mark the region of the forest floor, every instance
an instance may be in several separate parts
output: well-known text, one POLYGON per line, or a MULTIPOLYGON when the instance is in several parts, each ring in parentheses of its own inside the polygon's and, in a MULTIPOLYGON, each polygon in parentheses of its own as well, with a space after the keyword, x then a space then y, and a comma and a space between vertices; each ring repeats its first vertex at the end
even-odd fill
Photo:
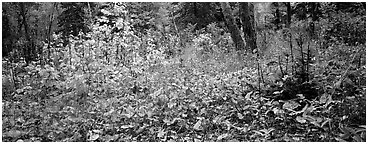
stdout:
POLYGON ((103 67, 104 72, 99 74, 91 72, 76 72, 74 76, 68 79, 68 70, 64 71, 48 66, 40 66, 36 63, 28 65, 23 73, 19 73, 16 78, 24 82, 15 86, 5 78, 11 64, 3 61, 3 73, 2 112, 2 141, 59 141, 68 142, 72 141, 107 142, 143 141, 158 142, 168 141, 183 142, 213 142, 224 141, 228 142, 247 141, 284 141, 288 142, 311 141, 366 141, 365 122, 365 85, 357 87, 347 96, 346 89, 336 89, 335 95, 320 92, 318 97, 309 100, 297 93, 298 97, 289 100, 275 99, 269 96, 273 94, 283 93, 284 89, 270 90, 258 90, 259 77, 257 68, 247 67, 237 67, 233 61, 227 63, 212 59, 200 62, 189 58, 182 62, 178 59, 170 59, 159 65, 151 66, 140 74, 129 78, 130 70, 125 67, 115 67, 107 65, 103 67), (45 75, 50 79, 44 79, 45 75))

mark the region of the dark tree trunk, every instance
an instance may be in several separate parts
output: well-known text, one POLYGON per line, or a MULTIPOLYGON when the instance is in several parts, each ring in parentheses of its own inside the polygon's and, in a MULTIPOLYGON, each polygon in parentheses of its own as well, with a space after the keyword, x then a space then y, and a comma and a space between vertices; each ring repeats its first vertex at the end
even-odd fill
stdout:
MULTIPOLYGON (((292 15, 291 10, 291 6, 290 2, 285 2, 285 4, 287 8, 287 20, 286 27, 290 29, 291 27, 291 17, 292 15)), ((294 63, 293 48, 292 41, 292 37, 291 30, 289 30, 288 33, 289 43, 290 50, 291 60, 292 64, 294 63)), ((294 69, 293 64, 292 66, 292 73, 294 72, 293 69, 294 69)), ((288 70, 286 66, 286 74, 288 70)))
POLYGON ((290 28, 291 22, 291 6, 290 2, 285 2, 287 9, 287 23, 286 24, 287 28, 290 28))
POLYGON ((241 11, 240 15, 241 15, 244 37, 247 42, 247 45, 249 49, 253 51, 253 50, 257 49, 256 39, 257 41, 255 27, 254 13, 254 9, 253 4, 244 2, 242 3, 240 3, 240 11, 241 11))
POLYGON ((280 27, 281 21, 281 16, 279 8, 279 3, 277 2, 275 2, 276 11, 275 14, 275 18, 276 16, 275 20, 276 30, 277 30, 281 29, 281 25, 280 27))
POLYGON ((194 12, 195 17, 199 16, 198 15, 197 12, 198 14, 197 10, 197 7, 196 2, 193 2, 194 12))
POLYGON ((22 31, 22 20, 21 15, 22 14, 18 13, 17 18, 17 22, 18 26, 17 24, 18 30, 18 36, 16 37, 20 37, 23 32, 22 31))
POLYGON ((232 40, 234 41, 235 45, 237 51, 239 51, 245 48, 245 46, 243 38, 241 37, 241 33, 238 27, 237 27, 235 19, 233 15, 232 16, 231 8, 228 2, 222 2, 220 3, 221 5, 222 11, 224 15, 226 24, 231 34, 232 40))
POLYGON ((49 24, 47 35, 48 41, 51 41, 51 37, 52 33, 51 35, 53 20, 54 22, 54 12, 57 6, 57 3, 53 3, 53 8, 51 13, 49 17, 49 21, 50 19, 49 24))
MULTIPOLYGON (((12 35, 9 17, 7 11, 3 9, 2 22, 2 35, 3 33, 2 42, 2 55, 3 57, 8 56, 9 52, 10 52, 13 45, 12 39, 11 36, 12 35)), ((11 56, 10 58, 12 58, 11 56)))
POLYGON ((22 25, 24 26, 25 36, 28 41, 30 41, 30 37, 29 34, 27 21, 24 3, 19 3, 20 5, 20 13, 22 17, 22 25))
POLYGON ((318 19, 318 18, 317 14, 319 10, 318 9, 318 3, 313 2, 311 3, 311 7, 312 13, 311 11, 312 16, 310 17, 312 17, 312 21, 309 25, 309 32, 312 39, 316 39, 315 32, 315 21, 319 20, 318 19))
POLYGON ((28 25, 27 23, 26 12, 24 3, 20 2, 22 3, 19 3, 20 9, 20 14, 22 17, 22 24, 24 28, 25 35, 27 42, 26 46, 24 48, 25 59, 27 62, 27 63, 31 60, 32 50, 31 38, 30 38, 28 25))

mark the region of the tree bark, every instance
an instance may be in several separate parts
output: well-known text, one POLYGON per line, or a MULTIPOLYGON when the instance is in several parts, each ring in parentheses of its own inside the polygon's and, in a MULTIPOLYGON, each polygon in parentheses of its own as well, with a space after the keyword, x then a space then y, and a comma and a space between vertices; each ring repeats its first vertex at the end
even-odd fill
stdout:
POLYGON ((231 8, 228 2, 222 2, 220 3, 221 5, 222 11, 224 15, 226 24, 231 34, 232 40, 234 41, 235 45, 237 51, 239 51, 245 48, 245 44, 243 38, 241 37, 241 33, 238 27, 237 27, 235 19, 233 15, 232 16, 231 8))
POLYGON ((51 45, 52 35, 51 31, 52 33, 52 28, 53 22, 55 18, 54 17, 54 13, 55 9, 57 9, 58 2, 57 4, 56 2, 52 4, 52 11, 50 15, 49 16, 49 21, 50 19, 49 23, 47 35, 48 44, 47 49, 47 60, 51 59, 50 58, 50 56, 51 50, 50 52, 51 45))
POLYGON ((276 9, 275 16, 275 20, 276 30, 277 30, 281 29, 281 25, 280 27, 281 23, 281 14, 279 8, 279 3, 277 2, 274 3, 276 9))
POLYGON ((291 22, 291 6, 290 2, 285 2, 287 9, 287 25, 286 23, 287 28, 290 28, 291 22))
POLYGON ((318 19, 318 18, 317 14, 319 10, 318 6, 319 7, 318 3, 313 2, 311 3, 312 15, 312 21, 309 25, 310 28, 309 29, 311 38, 314 39, 316 39, 315 28, 315 21, 319 20, 318 19))
POLYGON ((25 35, 27 42, 26 46, 24 48, 25 59, 27 63, 31 60, 31 57, 33 49, 32 47, 31 40, 29 33, 29 30, 27 22, 25 6, 24 7, 24 3, 20 2, 19 4, 20 8, 20 14, 22 17, 22 24, 24 27, 25 35))
POLYGON ((254 13, 254 9, 253 4, 245 2, 241 2, 240 5, 241 15, 244 37, 247 42, 247 45, 249 49, 253 51, 253 50, 257 49, 256 39, 257 41, 255 27, 254 13))
POLYGON ((29 31, 27 21, 24 3, 19 3, 20 5, 20 13, 22 17, 22 23, 24 27, 25 35, 26 38, 29 42, 30 40, 29 32, 28 29, 29 31))
MULTIPOLYGON (((292 43, 292 36, 290 28, 291 28, 291 17, 292 15, 291 10, 291 6, 290 2, 285 2, 285 4, 287 8, 287 20, 286 27, 289 28, 288 35, 289 41, 290 51, 291 59, 291 63, 294 64, 293 46, 292 43)), ((293 74, 294 72, 294 68, 293 64, 291 68, 292 72, 293 74)), ((285 72, 286 74, 288 70, 286 66, 286 72, 285 72)))

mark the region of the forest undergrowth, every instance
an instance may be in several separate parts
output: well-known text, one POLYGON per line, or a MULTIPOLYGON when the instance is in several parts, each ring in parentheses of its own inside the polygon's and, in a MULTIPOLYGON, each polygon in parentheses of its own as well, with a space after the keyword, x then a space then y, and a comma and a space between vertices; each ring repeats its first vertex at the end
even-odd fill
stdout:
POLYGON ((276 34, 268 43, 267 50, 260 54, 249 52, 239 57, 238 53, 232 50, 230 35, 217 35, 213 32, 200 32, 196 34, 190 34, 185 38, 175 35, 169 35, 170 39, 158 39, 153 30, 140 39, 132 33, 128 33, 105 36, 112 39, 104 42, 104 33, 110 33, 107 27, 94 31, 88 40, 76 38, 67 46, 54 45, 49 62, 38 61, 27 63, 23 61, 13 62, 3 59, 2 66, 2 125, 2 141, 61 141, 65 142, 78 141, 101 142, 150 141, 154 142, 173 141, 177 142, 262 141, 366 141, 365 114, 366 99, 365 86, 365 46, 356 46, 334 45, 317 52, 316 60, 310 63, 309 80, 298 84, 298 74, 291 74, 292 63, 284 58, 280 61, 276 52, 282 52, 282 46, 288 43, 276 38, 283 37, 276 34), (169 48, 176 50, 171 55, 165 54, 169 48), (219 43, 214 43, 217 37, 222 37, 219 43), (282 94, 292 98, 281 98, 282 94), (183 46, 178 41, 186 41, 183 46), (126 49, 119 49, 120 45, 126 49), (283 75, 279 70, 283 68, 283 75), (304 92, 303 89, 312 89, 304 92))

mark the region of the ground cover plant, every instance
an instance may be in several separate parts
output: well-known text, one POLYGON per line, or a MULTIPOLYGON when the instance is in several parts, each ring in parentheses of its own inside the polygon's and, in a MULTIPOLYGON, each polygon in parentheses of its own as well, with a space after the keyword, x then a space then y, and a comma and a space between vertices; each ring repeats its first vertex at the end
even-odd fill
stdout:
POLYGON ((186 142, 304 142, 314 141, 333 142, 339 141, 358 142, 366 142, 366 127, 365 3, 293 3, 287 2, 259 3, 112 3, 2 3, 3 14, 2 62, 2 141, 7 142, 186 142))

